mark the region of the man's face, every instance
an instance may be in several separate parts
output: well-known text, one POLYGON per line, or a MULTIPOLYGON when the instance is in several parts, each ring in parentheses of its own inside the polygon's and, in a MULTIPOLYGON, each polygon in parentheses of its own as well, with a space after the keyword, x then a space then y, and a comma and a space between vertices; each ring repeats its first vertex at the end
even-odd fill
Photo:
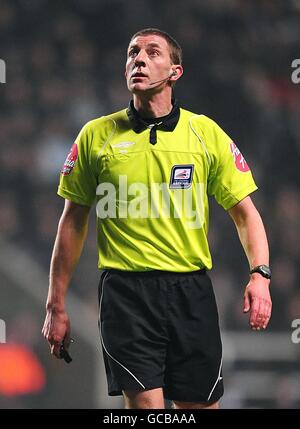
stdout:
MULTIPOLYGON (((167 78, 172 72, 172 62, 171 62, 169 46, 166 40, 162 37, 158 35, 143 35, 135 38, 131 41, 128 48, 125 74, 129 91, 136 93, 147 90, 152 89, 151 82, 156 82, 167 78)), ((167 81, 162 82, 162 84, 166 85, 167 81)), ((159 86, 158 83, 152 88, 159 86)))

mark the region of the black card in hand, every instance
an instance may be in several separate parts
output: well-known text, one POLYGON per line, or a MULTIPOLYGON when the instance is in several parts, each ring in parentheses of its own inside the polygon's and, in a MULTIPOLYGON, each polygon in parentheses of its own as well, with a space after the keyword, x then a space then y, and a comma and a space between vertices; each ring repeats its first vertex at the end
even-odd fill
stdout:
POLYGON ((68 363, 72 362, 72 359, 68 352, 65 348, 63 342, 60 347, 60 357, 65 360, 66 363, 68 363))

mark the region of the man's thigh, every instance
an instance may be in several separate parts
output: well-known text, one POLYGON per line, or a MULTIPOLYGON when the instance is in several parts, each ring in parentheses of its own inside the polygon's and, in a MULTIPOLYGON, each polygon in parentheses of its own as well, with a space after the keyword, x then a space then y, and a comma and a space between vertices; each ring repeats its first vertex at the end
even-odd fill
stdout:
POLYGON ((169 298, 169 340, 166 361, 165 381, 164 392, 167 399, 180 402, 203 404, 207 406, 218 401, 223 393, 222 366, 222 349, 217 308, 211 281, 207 274, 195 273, 184 278, 170 289, 169 298))
POLYGON ((161 388, 164 383, 164 375, 166 352, 168 340, 166 336, 166 328, 163 319, 165 312, 165 302, 163 288, 157 280, 149 275, 121 273, 110 269, 103 278, 99 289, 100 299, 99 324, 100 333, 103 349, 104 360, 108 383, 109 396, 122 395, 122 391, 146 391, 150 389, 161 388))

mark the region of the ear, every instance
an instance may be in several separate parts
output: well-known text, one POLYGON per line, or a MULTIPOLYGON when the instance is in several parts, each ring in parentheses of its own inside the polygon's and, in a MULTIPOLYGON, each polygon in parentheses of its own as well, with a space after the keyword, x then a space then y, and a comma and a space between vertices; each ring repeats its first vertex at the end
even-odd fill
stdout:
POLYGON ((183 74, 183 69, 182 65, 173 65, 171 70, 171 74, 172 73, 170 77, 171 81, 177 81, 183 74))

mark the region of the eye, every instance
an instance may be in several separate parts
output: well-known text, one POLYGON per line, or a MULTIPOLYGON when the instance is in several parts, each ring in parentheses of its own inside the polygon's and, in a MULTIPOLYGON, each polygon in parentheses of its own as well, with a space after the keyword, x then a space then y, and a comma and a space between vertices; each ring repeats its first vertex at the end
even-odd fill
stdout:
POLYGON ((135 49, 131 49, 128 54, 129 57, 135 57, 137 54, 137 50, 135 49))
POLYGON ((159 51, 155 50, 151 50, 149 53, 150 56, 158 56, 159 55, 159 51))

